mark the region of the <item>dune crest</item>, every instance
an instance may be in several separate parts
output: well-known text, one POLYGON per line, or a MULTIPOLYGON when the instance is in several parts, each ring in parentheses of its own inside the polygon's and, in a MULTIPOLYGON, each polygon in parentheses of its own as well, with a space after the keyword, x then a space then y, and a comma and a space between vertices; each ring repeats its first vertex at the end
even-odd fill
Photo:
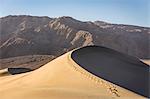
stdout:
POLYGON ((81 67, 71 58, 72 51, 69 52, 57 58, 38 69, 34 71, 26 73, 15 75, 1 76, 0 79, 0 95, 1 99, 51 99, 99 99, 99 98, 103 99, 122 98, 126 99, 129 98, 134 99, 132 98, 139 99, 143 99, 144 97, 137 94, 128 90, 111 83, 92 74, 81 67))

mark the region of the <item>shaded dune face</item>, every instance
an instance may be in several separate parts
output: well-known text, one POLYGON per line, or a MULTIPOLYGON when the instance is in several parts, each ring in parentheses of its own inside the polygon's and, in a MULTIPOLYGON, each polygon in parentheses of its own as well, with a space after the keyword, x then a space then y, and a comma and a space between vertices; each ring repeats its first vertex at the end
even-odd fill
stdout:
POLYGON ((32 71, 30 68, 25 68, 21 67, 23 68, 19 67, 21 68, 9 68, 1 70, 0 71, 0 77, 2 77, 7 76, 20 74, 25 73, 32 71))
MULTIPOLYGON (((57 58, 37 69, 33 71, 15 75, 10 75, 6 69, 0 71, 0 98, 3 99, 119 99, 146 99, 143 96, 126 89, 112 83, 103 79, 102 77, 93 75, 94 73, 87 72, 90 71, 81 67, 84 67, 79 65, 78 65, 76 61, 71 56, 75 54, 73 53, 79 50, 73 50, 57 58)), ((85 49, 89 48, 91 47, 84 47, 86 48, 85 49)), ((93 50, 96 47, 92 47, 93 50)), ((84 49, 84 48, 81 48, 81 50, 84 49)), ((89 65, 84 65, 87 66, 89 65)), ((119 78, 122 79, 124 78, 119 78)))
POLYGON ((149 73, 150 75, 149 69, 150 69, 148 65, 145 64, 138 59, 134 57, 123 54, 108 48, 95 46, 90 46, 82 48, 81 48, 72 52, 71 57, 76 63, 89 72, 97 76, 113 83, 120 86, 130 90, 139 94, 143 96, 150 97, 148 89, 149 89, 149 73))
POLYGON ((32 71, 31 69, 27 68, 8 68, 8 72, 13 75, 18 74, 24 73, 32 71))

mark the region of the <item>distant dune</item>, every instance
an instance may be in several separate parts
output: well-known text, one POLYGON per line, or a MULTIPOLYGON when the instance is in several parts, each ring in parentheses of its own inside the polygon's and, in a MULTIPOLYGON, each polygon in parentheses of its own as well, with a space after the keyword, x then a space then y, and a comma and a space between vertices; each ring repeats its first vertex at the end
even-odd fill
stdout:
MULTIPOLYGON (((78 50, 74 50, 76 51, 71 51, 57 58, 38 69, 34 70, 34 71, 16 75, 0 75, 0 98, 3 99, 57 99, 107 99, 118 98, 129 99, 127 98, 134 99, 144 99, 145 97, 141 95, 131 91, 112 83, 113 81, 104 80, 100 75, 95 74, 92 70, 91 68, 90 71, 88 67, 86 64, 81 64, 82 66, 79 65, 82 60, 82 56, 80 62, 76 59, 75 58, 76 54, 73 53, 78 53, 78 50), (85 67, 87 66, 87 70, 85 67)), ((109 60, 108 60, 110 67, 113 66, 115 67, 110 71, 117 70, 119 67, 121 71, 125 70, 127 74, 127 69, 125 68, 132 68, 132 64, 126 67, 122 67, 116 66, 113 65, 116 63, 120 61, 124 62, 128 65, 131 61, 133 64, 137 64, 137 66, 133 66, 137 70, 139 76, 140 75, 142 70, 145 70, 150 67, 145 67, 146 63, 143 68, 144 69, 137 68, 145 63, 139 62, 133 63, 138 60, 134 57, 133 59, 128 56, 122 56, 120 60, 117 58, 116 57, 114 63, 109 60)), ((91 55, 92 60, 94 60, 98 63, 106 61, 107 62, 106 60, 96 56, 96 57, 91 55)), ((91 64, 91 66, 98 67, 102 67, 107 64, 101 64, 103 65, 98 64, 95 66, 91 64)), ((132 79, 133 83, 132 84, 136 84, 140 82, 135 82, 138 78, 138 76, 135 81, 132 79)), ((105 76, 105 70, 97 70, 101 73, 103 72, 105 76)), ((126 77, 121 77, 120 80, 124 78, 124 82, 128 82, 128 81, 125 81, 126 77)), ((140 84, 142 85, 147 82, 141 81, 140 84)), ((92 61, 90 60, 84 60, 88 63, 92 61)), ((131 75, 129 76, 135 75, 134 72, 128 75, 131 75)), ((119 56, 117 54, 117 53, 114 53, 115 57, 119 56)), ((6 73, 6 70, 1 70, 0 74, 1 73, 5 71, 6 73)), ((115 75, 112 75, 112 79, 115 78, 115 75)), ((113 58, 110 54, 109 59, 113 58)), ((131 84, 131 82, 129 81, 129 84, 131 84)), ((80 53, 80 49, 79 48, 79 53, 80 53)), ((87 53, 85 52, 85 54, 89 54, 87 53)), ((88 47, 85 48, 89 49, 88 47)), ((140 80, 141 78, 139 77, 140 80)))

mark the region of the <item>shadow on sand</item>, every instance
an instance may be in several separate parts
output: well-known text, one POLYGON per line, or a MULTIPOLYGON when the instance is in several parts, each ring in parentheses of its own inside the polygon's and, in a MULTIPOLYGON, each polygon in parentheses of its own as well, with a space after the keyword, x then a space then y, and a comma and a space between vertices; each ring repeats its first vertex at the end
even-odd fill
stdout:
POLYGON ((32 71, 31 69, 27 68, 8 68, 8 72, 13 75, 24 73, 32 71))
POLYGON ((149 94, 149 73, 150 75, 149 69, 150 69, 148 65, 142 62, 138 59, 134 57, 124 54, 121 53, 108 48, 96 46, 87 46, 89 47, 84 47, 74 51, 71 56, 74 61, 89 72, 97 76, 113 83, 120 86, 132 91, 136 93, 146 97, 150 97, 149 94))

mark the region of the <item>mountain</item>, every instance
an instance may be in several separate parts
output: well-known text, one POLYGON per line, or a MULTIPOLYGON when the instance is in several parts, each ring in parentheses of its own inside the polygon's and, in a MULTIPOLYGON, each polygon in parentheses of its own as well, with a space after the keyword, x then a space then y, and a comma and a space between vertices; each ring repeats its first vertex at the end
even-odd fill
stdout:
POLYGON ((51 55, 29 55, 25 56, 21 56, 9 58, 4 59, 0 59, 0 71, 1 69, 10 68, 16 68, 23 67, 21 68, 25 67, 23 68, 29 68, 33 70, 34 70, 44 65, 54 59, 55 57, 51 55))
POLYGON ((1 35, 0 44, 0 58, 6 58, 19 56, 30 55, 49 55, 58 56, 75 48, 91 45, 99 45, 114 49, 121 52, 140 58, 150 58, 150 55, 148 47, 149 47, 150 28, 148 27, 143 27, 128 25, 116 24, 112 24, 100 21, 90 22, 84 22, 74 19, 71 17, 66 16, 57 18, 41 17, 33 16, 21 15, 17 16, 13 16, 9 15, 11 16, 1 17, 0 20, 0 37, 1 35))

